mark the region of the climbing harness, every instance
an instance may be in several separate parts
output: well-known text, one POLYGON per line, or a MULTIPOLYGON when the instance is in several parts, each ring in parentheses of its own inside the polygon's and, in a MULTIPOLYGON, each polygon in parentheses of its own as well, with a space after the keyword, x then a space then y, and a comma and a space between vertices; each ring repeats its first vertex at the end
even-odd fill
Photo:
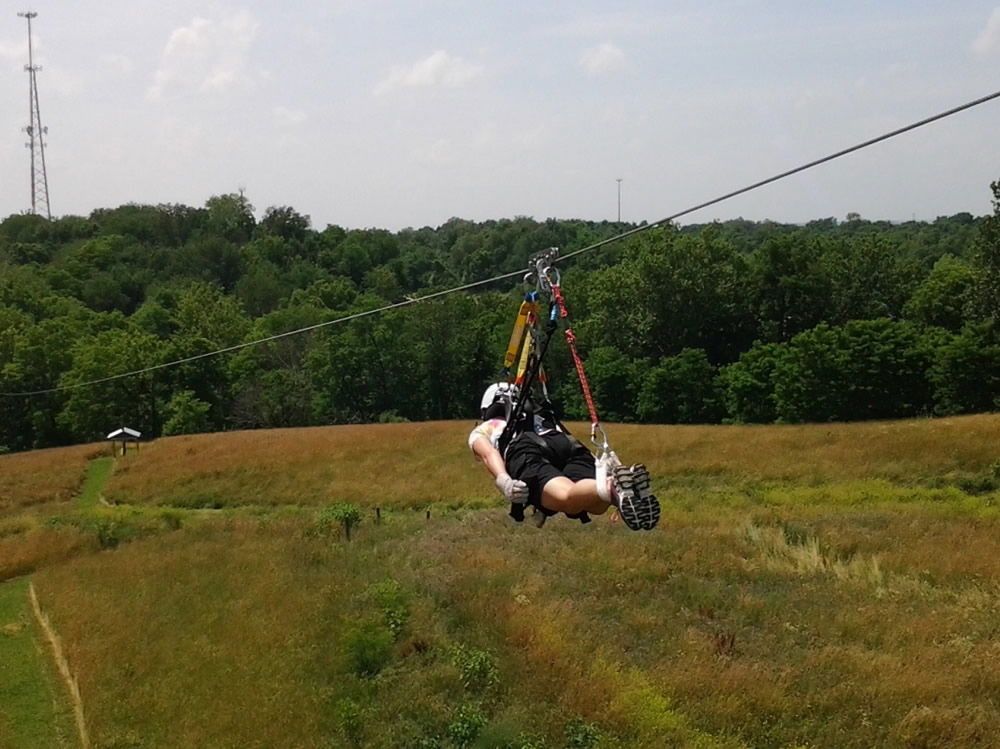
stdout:
MULTIPOLYGON (((596 476, 598 492, 602 499, 609 502, 608 475, 621 462, 610 445, 606 432, 600 423, 583 364, 576 345, 576 336, 569 323, 569 316, 559 272, 555 265, 558 258, 558 248, 553 247, 529 258, 529 270, 524 279, 527 290, 518 312, 505 354, 502 375, 506 380, 518 386, 520 395, 514 403, 497 447, 503 454, 513 438, 524 415, 526 405, 536 384, 541 388, 544 404, 550 403, 543 362, 553 335, 561 322, 583 393, 591 423, 590 439, 596 450, 596 476), (543 327, 539 315, 539 303, 543 298, 548 302, 548 315, 543 327), (515 361, 519 362, 517 368, 512 370, 515 361)), ((519 521, 523 519, 524 505, 512 504, 510 515, 519 521)), ((582 522, 589 522, 589 517, 581 517, 582 522)), ((565 432, 565 428, 556 420, 560 428, 565 432)))

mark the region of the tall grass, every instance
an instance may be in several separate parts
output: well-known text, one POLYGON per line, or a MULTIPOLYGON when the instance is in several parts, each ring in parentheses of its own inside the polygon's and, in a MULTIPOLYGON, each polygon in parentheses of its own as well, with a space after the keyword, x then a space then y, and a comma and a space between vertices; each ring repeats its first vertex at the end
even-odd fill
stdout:
POLYGON ((654 533, 635 534, 604 517, 585 527, 556 517, 542 529, 511 525, 488 477, 464 447, 468 424, 434 423, 236 433, 159 440, 117 467, 104 494, 128 506, 90 509, 84 517, 139 528, 135 540, 48 566, 36 574, 37 590, 62 637, 80 682, 95 745, 418 746, 502 745, 559 747, 599 739, 607 746, 864 747, 994 746, 1000 733, 1000 658, 995 627, 1000 618, 1000 520, 994 481, 1000 417, 982 416, 933 421, 789 427, 610 427, 621 457, 649 464, 665 510, 654 533), (319 527, 317 511, 335 501, 400 508, 444 503, 453 512, 387 513, 379 526, 369 513, 350 543, 319 527), (142 505, 255 506, 221 513, 191 513, 142 505), (161 512, 184 522, 161 523, 161 512))
POLYGON ((995 633, 1000 601, 994 560, 959 572, 941 549, 964 545, 966 558, 1000 559, 998 524, 970 515, 942 515, 931 502, 905 507, 832 505, 825 513, 785 505, 762 510, 707 504, 688 511, 669 505, 657 532, 637 535, 603 519, 587 527, 555 519, 542 530, 511 526, 500 512, 473 511, 430 520, 398 515, 382 526, 365 528, 350 544, 311 534, 304 520, 234 519, 143 541, 39 573, 37 586, 71 652, 97 744, 122 743, 130 736, 200 745, 393 746, 449 736, 449 729, 481 714, 486 733, 523 733, 562 747, 568 722, 578 719, 623 746, 990 746, 1000 731, 1000 711, 993 700, 1000 682, 995 633), (497 671, 495 682, 464 678, 455 647, 492 654, 497 671))
POLYGON ((77 494, 83 482, 89 459, 102 452, 102 446, 90 444, 66 448, 55 448, 0 456, 0 516, 45 504, 67 502, 77 494))
POLYGON ((48 661, 47 646, 32 617, 28 600, 28 583, 26 579, 0 584, 0 693, 0 746, 22 749, 48 749, 77 746, 71 714, 64 706, 66 700, 53 667, 48 661))
MULTIPOLYGON (((126 463, 119 462, 106 493, 113 501, 212 507, 241 505, 320 504, 333 500, 385 506, 417 507, 433 503, 459 504, 496 497, 483 469, 475 464, 465 443, 472 422, 431 422, 427 423, 329 427, 186 436, 158 440, 126 463)), ((702 486, 739 479, 814 483, 879 478, 906 486, 934 483, 942 485, 991 476, 1000 443, 1000 415, 980 415, 947 419, 847 424, 773 426, 664 426, 614 425, 608 428, 618 452, 626 462, 644 462, 658 480, 702 486)), ((586 440, 587 425, 570 424, 586 440)))

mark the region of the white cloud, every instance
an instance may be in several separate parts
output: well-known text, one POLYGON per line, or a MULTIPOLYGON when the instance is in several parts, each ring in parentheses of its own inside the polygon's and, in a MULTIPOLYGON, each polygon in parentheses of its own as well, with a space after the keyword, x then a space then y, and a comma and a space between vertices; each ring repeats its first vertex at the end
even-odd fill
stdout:
POLYGON ((241 11, 221 21, 197 17, 188 25, 174 30, 168 40, 152 84, 147 91, 147 98, 157 100, 180 91, 210 92, 228 89, 238 84, 252 85, 252 78, 246 71, 248 55, 260 24, 248 11, 241 11))
POLYGON ((584 52, 579 61, 581 68, 589 74, 596 75, 621 70, 625 64, 625 54, 621 49, 609 42, 605 42, 584 52))
POLYGON ((378 96, 406 87, 460 87, 483 73, 483 67, 466 62, 460 58, 451 56, 445 50, 439 50, 410 66, 401 66, 393 68, 389 75, 375 87, 374 93, 378 96))
POLYGON ((1000 6, 994 9, 983 30, 980 34, 974 41, 972 45, 972 49, 975 54, 980 57, 986 57, 993 53, 1000 51, 1000 6))
POLYGON ((292 126, 297 125, 303 122, 307 119, 306 113, 300 110, 294 110, 280 105, 275 107, 273 111, 276 122, 282 126, 292 126))

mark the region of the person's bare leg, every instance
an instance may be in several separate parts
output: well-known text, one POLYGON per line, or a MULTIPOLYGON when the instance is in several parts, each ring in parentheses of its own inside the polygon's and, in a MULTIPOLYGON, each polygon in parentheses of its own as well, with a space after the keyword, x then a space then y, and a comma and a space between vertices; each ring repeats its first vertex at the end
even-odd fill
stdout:
POLYGON ((585 479, 575 482, 565 477, 557 477, 548 481, 543 487, 541 504, 547 509, 568 514, 573 514, 584 511, 593 514, 604 514, 610 506, 598 496, 596 480, 592 479, 585 479))

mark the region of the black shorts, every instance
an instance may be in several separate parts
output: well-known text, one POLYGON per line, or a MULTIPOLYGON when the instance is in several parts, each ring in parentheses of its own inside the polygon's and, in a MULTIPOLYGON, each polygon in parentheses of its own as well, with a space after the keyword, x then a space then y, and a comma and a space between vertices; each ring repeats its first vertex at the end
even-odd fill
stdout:
POLYGON ((524 433, 515 438, 506 450, 505 461, 508 472, 513 477, 526 483, 529 490, 529 504, 541 508, 542 489, 552 478, 565 477, 574 481, 596 478, 596 463, 593 454, 581 443, 573 437, 562 433, 555 433, 541 437, 531 433, 524 433))

